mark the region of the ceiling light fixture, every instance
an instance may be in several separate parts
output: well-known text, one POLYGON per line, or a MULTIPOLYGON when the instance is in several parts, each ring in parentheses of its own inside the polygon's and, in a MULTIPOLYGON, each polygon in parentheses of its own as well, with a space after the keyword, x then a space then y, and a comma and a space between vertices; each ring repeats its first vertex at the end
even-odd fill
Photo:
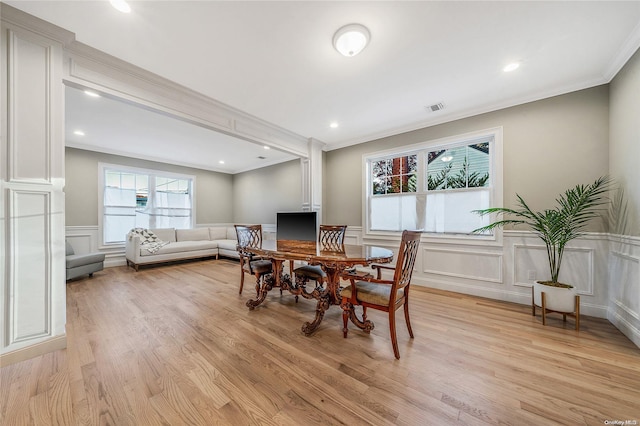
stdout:
POLYGON ((512 63, 511 63, 504 67, 503 70, 505 72, 510 72, 516 70, 518 67, 519 69, 520 64, 516 62, 512 63))
POLYGON ((131 12, 131 8, 129 4, 124 0, 110 0, 111 5, 117 10, 123 13, 129 13, 131 12))
POLYGON ((265 145, 264 148, 265 150, 269 150, 270 148, 270 147, 265 145))
POLYGON ((329 126, 331 127, 329 128, 334 128, 332 129, 338 128, 339 124, 336 122, 331 122, 329 126))
POLYGON ((76 135, 81 136, 85 136, 85 133, 83 131, 79 130, 75 130, 74 133, 76 135))
POLYGON ((219 163, 220 164, 225 164, 224 160, 220 160, 219 163))
POLYGON ((85 90, 84 93, 88 96, 96 98, 102 97, 97 93, 89 90, 85 90))
POLYGON ((340 28, 335 34, 333 38, 333 44, 336 50, 345 56, 350 57, 354 56, 361 52, 367 45, 371 38, 369 30, 361 24, 350 24, 340 28))

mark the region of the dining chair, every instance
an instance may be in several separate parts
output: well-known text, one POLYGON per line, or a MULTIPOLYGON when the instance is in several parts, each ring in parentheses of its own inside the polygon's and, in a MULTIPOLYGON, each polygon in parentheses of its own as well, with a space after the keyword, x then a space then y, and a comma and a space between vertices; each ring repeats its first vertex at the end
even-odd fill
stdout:
MULTIPOLYGON (((347 225, 320 225, 318 237, 319 250, 337 252, 344 251, 344 237, 347 225)), ((296 284, 305 286, 310 279, 317 282, 316 286, 321 286, 326 279, 326 274, 322 269, 320 265, 305 264, 297 268, 293 269, 296 284)))
POLYGON ((239 294, 242 294, 245 274, 249 274, 256 277, 256 294, 258 295, 260 291, 260 282, 263 277, 272 272, 272 262, 267 259, 263 259, 254 255, 245 249, 248 247, 260 247, 262 243, 262 225, 235 225, 238 243, 237 248, 239 254, 241 271, 241 276, 239 294))
POLYGON ((341 306, 343 310, 343 330, 345 339, 348 332, 347 323, 349 318, 367 333, 373 329, 373 324, 367 320, 367 308, 388 312, 389 316, 390 335, 395 357, 400 359, 397 341, 395 313, 400 307, 404 307, 404 315, 410 338, 414 337, 410 322, 408 301, 410 284, 415 261, 417 255, 421 232, 404 230, 402 234, 402 238, 395 267, 380 265, 372 265, 373 269, 377 270, 377 276, 355 273, 342 275, 352 283, 341 290, 341 306), (393 280, 382 279, 382 269, 394 270, 393 280), (363 307, 362 321, 357 318, 355 311, 356 304, 363 307))

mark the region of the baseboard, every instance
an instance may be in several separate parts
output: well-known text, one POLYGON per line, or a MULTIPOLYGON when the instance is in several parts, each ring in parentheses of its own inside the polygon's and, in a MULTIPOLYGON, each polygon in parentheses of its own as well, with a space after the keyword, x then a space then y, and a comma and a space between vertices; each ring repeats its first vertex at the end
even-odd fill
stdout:
POLYGON ((640 330, 621 315, 613 309, 611 309, 607 319, 630 340, 637 346, 640 348, 640 330))
POLYGON ((67 347, 67 340, 66 335, 54 337, 46 341, 42 342, 20 349, 0 355, 0 367, 2 367, 23 361, 54 351, 64 349, 67 347))
MULTIPOLYGON (((421 278, 412 278, 412 286, 420 286, 464 294, 526 305, 531 306, 531 291, 511 291, 500 288, 485 287, 472 284, 467 284, 456 282, 446 282, 437 280, 421 278)), ((590 316, 600 318, 607 318, 608 307, 589 303, 582 299, 580 309, 582 315, 590 316)))

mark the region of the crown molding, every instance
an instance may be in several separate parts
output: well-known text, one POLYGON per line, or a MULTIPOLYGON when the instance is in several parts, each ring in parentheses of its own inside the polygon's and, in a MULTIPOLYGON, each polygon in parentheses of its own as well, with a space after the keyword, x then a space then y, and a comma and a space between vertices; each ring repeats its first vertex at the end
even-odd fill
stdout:
POLYGON ((327 145, 325 150, 330 151, 377 140, 431 127, 438 125, 497 111, 530 103, 594 87, 609 83, 604 77, 599 77, 586 82, 561 86, 544 91, 513 98, 504 101, 486 105, 476 108, 471 108, 458 112, 440 116, 436 118, 424 121, 415 122, 405 126, 397 127, 383 131, 369 134, 365 136, 327 145))
POLYGON ((4 3, 0 3, 0 16, 2 21, 25 30, 35 33, 50 39, 56 40, 66 46, 75 41, 75 34, 60 27, 17 9, 4 3))
POLYGON ((638 23, 630 35, 617 53, 613 58, 608 68, 603 75, 603 77, 607 82, 611 82, 629 60, 640 47, 640 23, 638 23))

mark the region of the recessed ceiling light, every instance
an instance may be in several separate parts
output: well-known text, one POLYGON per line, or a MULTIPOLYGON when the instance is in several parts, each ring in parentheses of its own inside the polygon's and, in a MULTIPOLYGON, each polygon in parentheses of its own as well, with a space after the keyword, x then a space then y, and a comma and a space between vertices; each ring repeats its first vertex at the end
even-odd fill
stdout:
POLYGON ((270 148, 270 147, 265 145, 264 148, 265 150, 269 150, 270 148))
POLYGON ((338 127, 340 125, 336 122, 332 122, 329 124, 330 128, 334 128, 334 129, 338 127))
POLYGON ((80 136, 85 136, 85 133, 81 130, 76 130, 75 129, 74 134, 80 136))
POLYGON ((111 5, 117 10, 123 13, 129 13, 131 12, 131 8, 129 4, 124 0, 110 0, 111 5))
POLYGON ((219 163, 220 164, 225 164, 224 160, 220 160, 219 163))
POLYGON ((515 70, 520 67, 520 63, 514 62, 515 63, 511 63, 504 67, 503 70, 505 72, 510 72, 515 70))
POLYGON ((88 90, 85 90, 84 93, 89 96, 92 97, 98 98, 101 97, 98 93, 88 90))

